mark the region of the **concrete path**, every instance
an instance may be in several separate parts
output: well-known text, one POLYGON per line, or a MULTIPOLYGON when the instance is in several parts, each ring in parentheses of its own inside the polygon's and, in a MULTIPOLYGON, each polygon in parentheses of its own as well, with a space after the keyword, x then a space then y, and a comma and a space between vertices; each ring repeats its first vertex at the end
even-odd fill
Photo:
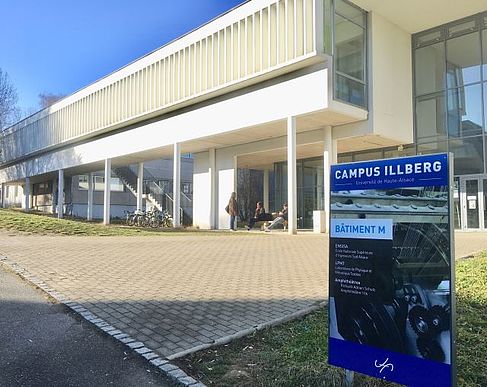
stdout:
POLYGON ((86 322, 73 313, 67 313, 67 308, 48 300, 44 293, 31 287, 14 274, 0 268, 0 386, 106 386, 110 385, 121 386, 169 386, 162 372, 157 368, 151 365, 119 343, 94 329, 86 322))
MULTIPOLYGON (((230 234, 142 237, 75 237, 18 235, 0 232, 0 252, 8 257, 7 263, 16 263, 60 293, 79 304, 114 327, 126 333, 159 355, 170 359, 250 331, 256 327, 289 318, 308 311, 326 300, 328 275, 327 260, 328 241, 324 235, 304 234, 294 237, 281 233, 246 235, 242 233, 230 234)), ((486 233, 457 233, 457 258, 487 247, 486 233)))

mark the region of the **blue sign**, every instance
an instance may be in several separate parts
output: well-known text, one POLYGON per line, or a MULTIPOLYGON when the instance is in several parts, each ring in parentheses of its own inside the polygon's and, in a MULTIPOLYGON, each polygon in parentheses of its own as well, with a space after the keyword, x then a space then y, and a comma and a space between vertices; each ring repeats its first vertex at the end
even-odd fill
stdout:
POLYGON ((453 272, 450 202, 450 168, 447 154, 430 155, 334 165, 331 169, 329 268, 329 364, 410 386, 449 386, 455 383, 453 337, 454 313, 452 270, 453 272))
POLYGON ((351 190, 380 189, 396 187, 435 186, 448 184, 448 163, 446 154, 433 154, 435 155, 420 156, 362 162, 333 165, 331 168, 331 191, 351 190))

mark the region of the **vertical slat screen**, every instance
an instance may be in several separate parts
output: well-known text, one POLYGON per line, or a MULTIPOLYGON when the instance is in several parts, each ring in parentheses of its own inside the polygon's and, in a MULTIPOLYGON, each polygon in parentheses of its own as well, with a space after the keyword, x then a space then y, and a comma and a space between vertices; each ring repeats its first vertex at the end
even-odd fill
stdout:
POLYGON ((160 59, 44 117, 45 112, 38 113, 38 118, 33 117, 16 125, 13 133, 6 135, 3 141, 4 147, 11 143, 17 143, 6 154, 11 159, 100 130, 166 107, 267 71, 315 52, 315 40, 316 28, 314 20, 317 0, 275 0, 267 4, 267 6, 243 17, 197 41, 160 59))

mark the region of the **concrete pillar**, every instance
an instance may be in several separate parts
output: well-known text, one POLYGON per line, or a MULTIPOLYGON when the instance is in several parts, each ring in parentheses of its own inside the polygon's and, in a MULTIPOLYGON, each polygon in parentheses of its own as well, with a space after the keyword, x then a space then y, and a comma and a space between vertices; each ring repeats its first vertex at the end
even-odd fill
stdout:
POLYGON ((136 200, 137 204, 136 205, 137 211, 141 211, 143 207, 143 188, 144 168, 144 163, 140 162, 142 163, 138 163, 137 184, 137 196, 136 200))
POLYGON ((214 148, 209 150, 209 175, 210 183, 209 181, 210 189, 210 229, 216 229, 218 226, 218 213, 217 209, 218 197, 217 193, 218 191, 217 181, 216 164, 216 151, 214 148))
POLYGON ((266 211, 270 213, 271 211, 269 207, 269 169, 268 171, 267 169, 263 171, 263 205, 266 211))
POLYGON ((51 209, 51 213, 54 214, 56 213, 57 204, 56 200, 57 194, 57 187, 58 187, 57 183, 57 179, 53 179, 52 182, 52 200, 51 209))
POLYGON ((181 226, 180 198, 181 176, 181 151, 179 142, 174 144, 173 159, 173 222, 175 228, 181 226))
POLYGON ((297 233, 297 180, 296 157, 296 117, 292 116, 287 118, 287 158, 288 180, 288 231, 291 235, 297 233))
POLYGON ((324 130, 324 152, 323 156, 324 162, 324 200, 325 222, 325 226, 326 232, 329 232, 330 212, 330 168, 332 164, 336 163, 337 157, 337 152, 336 141, 333 140, 332 135, 332 126, 326 126, 324 130))
POLYGON ((103 220, 103 224, 106 225, 110 224, 110 196, 111 174, 111 159, 105 159, 104 182, 104 203, 103 220))
POLYGON ((63 218, 64 197, 64 170, 60 169, 58 172, 58 193, 57 210, 58 218, 63 218))
POLYGON ((30 181, 30 177, 26 177, 25 179, 24 192, 24 201, 23 205, 24 209, 25 212, 29 212, 31 207, 31 195, 32 189, 30 181))
POLYGON ((93 219, 93 193, 94 189, 93 184, 93 173, 89 173, 88 176, 88 190, 87 195, 88 193, 87 204, 87 220, 90 221, 93 219))

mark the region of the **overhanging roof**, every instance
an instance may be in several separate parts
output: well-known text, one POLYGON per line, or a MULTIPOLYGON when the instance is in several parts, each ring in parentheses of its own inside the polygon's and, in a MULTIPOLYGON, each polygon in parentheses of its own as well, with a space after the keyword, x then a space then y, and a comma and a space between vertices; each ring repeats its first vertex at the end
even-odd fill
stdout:
POLYGON ((410 33, 414 33, 429 29, 467 16, 482 12, 487 10, 487 1, 483 0, 409 0, 350 0, 355 4, 368 11, 376 12, 400 27, 410 33))

